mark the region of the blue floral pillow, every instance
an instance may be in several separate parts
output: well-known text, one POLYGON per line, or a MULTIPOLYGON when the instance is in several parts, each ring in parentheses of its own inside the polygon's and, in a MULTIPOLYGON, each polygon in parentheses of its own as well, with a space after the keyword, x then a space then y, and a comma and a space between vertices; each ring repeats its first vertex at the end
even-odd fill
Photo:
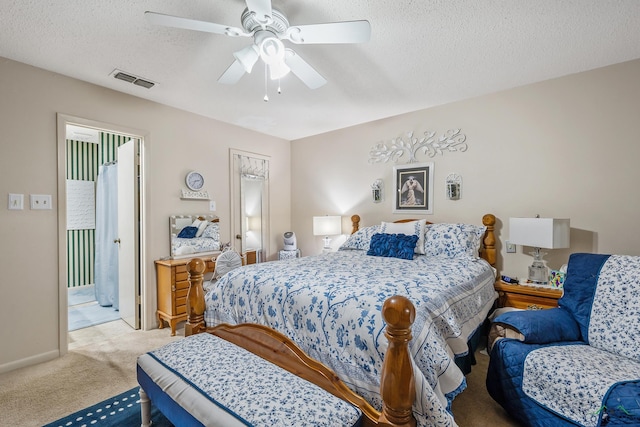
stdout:
POLYGON ((416 244, 418 240, 418 235, 392 234, 377 233, 372 236, 369 250, 367 251, 367 255, 387 257, 392 257, 411 260, 413 257, 416 244))
POLYGON ((183 228, 180 232, 177 237, 182 238, 195 238, 198 231, 198 227, 190 226, 188 226, 183 228))
POLYGON ((373 235, 380 232, 380 225, 375 225, 362 228, 355 233, 349 236, 347 240, 342 244, 339 250, 368 250, 370 246, 370 242, 373 235))
POLYGON ((467 224, 453 224, 439 223, 437 224, 427 224, 426 229, 427 229, 425 241, 425 255, 437 257, 460 258, 468 258, 477 259, 479 256, 479 250, 486 228, 485 226, 478 226, 467 224))
POLYGON ((219 230, 219 223, 210 223, 205 229, 201 236, 202 237, 211 238, 217 241, 221 240, 220 239, 219 230))

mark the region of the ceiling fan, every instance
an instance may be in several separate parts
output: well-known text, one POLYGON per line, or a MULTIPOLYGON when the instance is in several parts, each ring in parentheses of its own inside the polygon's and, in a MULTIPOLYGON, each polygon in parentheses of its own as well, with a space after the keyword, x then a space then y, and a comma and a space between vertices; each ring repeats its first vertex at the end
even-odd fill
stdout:
POLYGON ((283 13, 272 7, 271 0, 246 0, 246 7, 241 16, 242 28, 168 15, 147 11, 145 15, 149 22, 153 24, 184 29, 200 31, 235 37, 253 37, 253 44, 233 53, 235 60, 217 81, 226 84, 236 84, 244 74, 251 72, 258 59, 262 59, 269 71, 271 79, 278 80, 290 71, 311 89, 319 88, 327 82, 315 69, 290 48, 286 48, 281 40, 287 40, 295 44, 323 44, 356 43, 366 42, 370 39, 371 29, 369 22, 364 20, 305 25, 290 26, 288 19, 283 13))

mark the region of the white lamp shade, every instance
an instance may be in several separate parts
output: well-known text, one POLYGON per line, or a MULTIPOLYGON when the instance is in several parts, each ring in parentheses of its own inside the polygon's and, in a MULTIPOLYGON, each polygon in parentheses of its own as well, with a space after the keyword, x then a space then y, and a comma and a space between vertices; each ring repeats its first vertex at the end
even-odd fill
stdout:
POLYGON ((317 236, 324 236, 337 235, 341 234, 341 216, 313 216, 313 234, 317 236))
POLYGON ((259 56, 258 48, 253 44, 244 48, 239 51, 233 53, 234 56, 243 67, 247 73, 251 73, 253 67, 258 60, 259 56))
POLYGON ((510 218, 509 223, 509 242, 514 244, 539 248, 553 249, 564 248, 568 248, 570 244, 570 219, 544 218, 510 218))

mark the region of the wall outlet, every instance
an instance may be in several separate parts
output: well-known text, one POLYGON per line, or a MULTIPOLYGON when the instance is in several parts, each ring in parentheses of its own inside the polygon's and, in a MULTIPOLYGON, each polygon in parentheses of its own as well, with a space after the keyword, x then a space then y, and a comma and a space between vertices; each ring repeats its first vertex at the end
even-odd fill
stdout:
POLYGON ((48 210, 52 209, 51 195, 44 195, 30 194, 30 208, 33 210, 48 210))
POLYGON ((509 253, 516 253, 516 245, 507 241, 505 242, 506 248, 506 252, 509 253))
POLYGON ((22 194, 15 194, 9 193, 8 202, 8 209, 11 210, 23 210, 24 200, 24 195, 22 194))
POLYGON ((210 201, 209 203, 209 207, 210 211, 214 212, 215 210, 216 212, 216 202, 214 201, 210 201))

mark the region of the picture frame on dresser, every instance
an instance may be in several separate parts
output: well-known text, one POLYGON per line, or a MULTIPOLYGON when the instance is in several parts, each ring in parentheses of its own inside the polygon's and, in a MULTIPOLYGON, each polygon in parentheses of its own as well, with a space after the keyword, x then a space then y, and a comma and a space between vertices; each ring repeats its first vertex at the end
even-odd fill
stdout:
POLYGON ((434 162, 428 162, 426 163, 413 163, 394 166, 394 202, 393 213, 400 213, 433 214, 433 186, 434 162))

